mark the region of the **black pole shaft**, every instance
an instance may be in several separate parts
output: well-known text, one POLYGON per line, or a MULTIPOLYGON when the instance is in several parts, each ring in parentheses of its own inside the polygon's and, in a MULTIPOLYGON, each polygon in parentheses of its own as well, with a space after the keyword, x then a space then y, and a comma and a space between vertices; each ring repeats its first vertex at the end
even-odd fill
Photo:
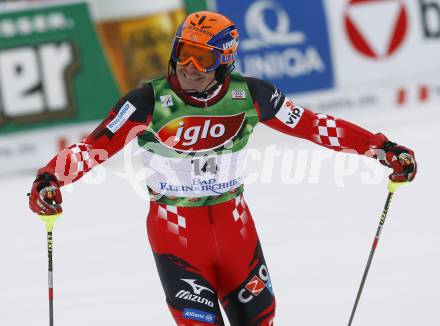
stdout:
POLYGON ((52 256, 53 250, 53 243, 52 232, 48 230, 47 234, 48 256, 48 275, 49 307, 49 318, 50 326, 54 326, 53 309, 53 260, 52 256))
POLYGON ((389 192, 387 198, 381 217, 379 224, 372 246, 366 267, 365 268, 361 282, 351 314, 348 326, 351 326, 363 289, 370 267, 375 251, 377 247, 382 229, 385 222, 388 210, 393 196, 393 192, 389 192))

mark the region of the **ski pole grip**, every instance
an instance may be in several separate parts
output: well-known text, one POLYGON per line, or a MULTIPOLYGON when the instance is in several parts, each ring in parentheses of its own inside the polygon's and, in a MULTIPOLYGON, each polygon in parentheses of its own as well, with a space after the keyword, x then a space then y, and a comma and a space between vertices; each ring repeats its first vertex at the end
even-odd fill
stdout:
POLYGON ((408 181, 402 182, 398 182, 390 181, 388 185, 388 190, 390 193, 394 193, 399 187, 405 185, 409 183, 408 181))
POLYGON ((62 214, 55 214, 53 215, 38 215, 40 220, 44 222, 46 227, 47 232, 52 232, 54 224, 56 221, 61 215, 62 214))

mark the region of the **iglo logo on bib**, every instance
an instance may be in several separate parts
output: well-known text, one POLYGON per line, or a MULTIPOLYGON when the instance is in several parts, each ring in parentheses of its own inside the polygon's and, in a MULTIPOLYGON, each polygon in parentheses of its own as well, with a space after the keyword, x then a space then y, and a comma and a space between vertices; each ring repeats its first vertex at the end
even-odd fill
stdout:
POLYGON ((243 112, 235 115, 221 116, 185 116, 171 121, 161 128, 157 133, 157 137, 162 144, 172 149, 185 152, 213 150, 224 145, 238 134, 245 120, 245 113, 243 112))

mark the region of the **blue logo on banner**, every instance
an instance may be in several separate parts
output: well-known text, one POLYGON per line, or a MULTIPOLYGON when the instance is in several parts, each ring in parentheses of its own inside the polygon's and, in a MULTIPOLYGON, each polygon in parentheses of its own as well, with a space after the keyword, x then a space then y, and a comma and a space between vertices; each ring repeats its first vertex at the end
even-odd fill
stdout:
POLYGON ((187 319, 190 319, 207 323, 214 324, 216 320, 216 315, 203 311, 195 309, 193 309, 185 308, 183 312, 183 317, 187 319))
POLYGON ((334 82, 333 72, 326 18, 322 0, 295 1, 287 0, 223 0, 217 2, 218 12, 226 15, 237 25, 239 33, 239 54, 237 67, 245 75, 272 81, 286 94, 333 88, 334 82))

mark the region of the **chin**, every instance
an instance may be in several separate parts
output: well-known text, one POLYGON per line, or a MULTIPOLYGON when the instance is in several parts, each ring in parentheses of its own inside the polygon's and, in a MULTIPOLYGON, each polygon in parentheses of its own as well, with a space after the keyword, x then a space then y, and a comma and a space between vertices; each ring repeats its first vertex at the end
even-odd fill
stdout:
POLYGON ((203 92, 205 89, 205 87, 186 87, 188 88, 184 89, 185 91, 192 92, 196 91, 197 92, 203 92))
POLYGON ((179 78, 179 82, 182 89, 186 91, 198 91, 198 92, 202 91, 206 88, 205 81, 202 86, 200 82, 194 83, 190 81, 188 81, 183 78, 179 78))

